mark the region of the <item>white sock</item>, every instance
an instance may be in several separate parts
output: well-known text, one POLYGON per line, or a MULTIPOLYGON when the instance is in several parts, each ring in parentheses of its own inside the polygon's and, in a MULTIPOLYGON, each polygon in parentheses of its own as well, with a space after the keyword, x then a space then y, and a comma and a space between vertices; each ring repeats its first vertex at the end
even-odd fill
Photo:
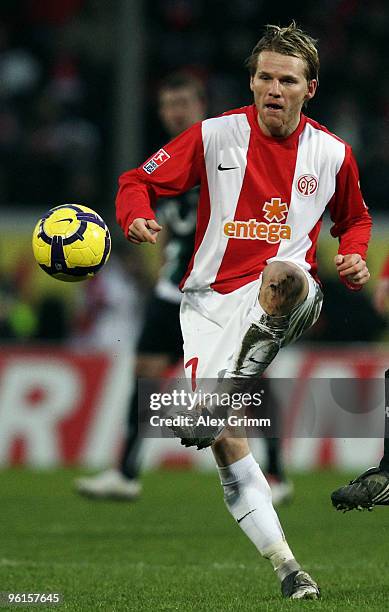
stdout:
POLYGON ((270 560, 278 576, 281 580, 291 572, 300 569, 286 541, 277 515, 272 505, 271 490, 258 464, 251 453, 245 457, 226 467, 218 467, 219 474, 224 491, 224 498, 228 509, 239 525, 263 556, 270 560))

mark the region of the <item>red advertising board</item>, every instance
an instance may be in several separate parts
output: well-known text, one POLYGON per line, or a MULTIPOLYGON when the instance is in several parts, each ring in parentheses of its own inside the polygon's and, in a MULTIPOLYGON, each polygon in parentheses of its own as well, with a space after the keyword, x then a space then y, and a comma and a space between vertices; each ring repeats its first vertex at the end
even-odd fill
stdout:
MULTIPOLYGON (((133 384, 133 371, 129 354, 84 353, 54 348, 10 348, 0 349, 0 465, 26 464, 41 467, 60 465, 76 465, 101 466, 113 464, 116 460, 123 437, 128 398, 133 384)), ((298 422, 303 412, 308 379, 316 378, 383 378, 383 373, 389 366, 389 350, 366 347, 347 349, 321 349, 288 348, 280 352, 268 372, 272 378, 289 378, 298 380, 291 395, 287 397, 288 417, 284 431, 286 459, 290 466, 300 469, 332 464, 350 466, 356 457, 361 462, 375 462, 382 449, 382 437, 368 440, 362 445, 355 439, 347 446, 345 440, 334 440, 330 437, 305 439, 295 434, 298 422)), ((160 465, 172 453, 182 456, 182 449, 176 440, 149 440, 145 444, 146 466, 160 465)), ((202 467, 212 466, 212 462, 206 453, 190 453, 191 460, 202 467)))
MULTIPOLYGON (((118 412, 123 413, 123 402, 128 394, 129 375, 118 386, 115 380, 119 366, 118 358, 106 353, 92 354, 81 354, 64 350, 38 349, 9 349, 0 351, 0 463, 32 463, 40 465, 71 464, 80 462, 88 451, 91 437, 98 423, 105 419, 109 420, 107 394, 111 390, 112 402, 121 406, 111 410, 112 420, 116 428, 118 412)), ((114 445, 118 432, 113 438, 114 445)))

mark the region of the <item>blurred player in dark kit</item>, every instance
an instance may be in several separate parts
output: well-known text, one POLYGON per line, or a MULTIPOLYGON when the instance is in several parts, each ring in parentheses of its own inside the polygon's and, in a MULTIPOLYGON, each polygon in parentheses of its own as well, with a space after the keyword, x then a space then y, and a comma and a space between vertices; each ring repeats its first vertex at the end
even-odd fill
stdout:
MULTIPOLYGON (((198 197, 198 187, 176 198, 166 200, 161 211, 161 222, 166 226, 168 231, 163 251, 164 263, 145 313, 144 322, 136 350, 135 378, 159 378, 163 376, 168 367, 179 362, 182 357, 182 336, 179 321, 179 311, 182 294, 177 287, 187 268, 193 249, 198 197)), ((138 479, 140 468, 140 454, 142 441, 138 434, 138 393, 136 384, 129 408, 126 438, 118 467, 98 474, 94 476, 81 478, 76 481, 76 488, 79 493, 91 497, 124 500, 136 500, 141 492, 141 484, 138 479)), ((169 136, 173 138, 186 129, 206 117, 206 101, 205 90, 200 80, 188 74, 176 73, 167 78, 160 87, 158 94, 159 117, 164 128, 169 136)))
MULTIPOLYGON (((378 467, 372 467, 353 480, 347 485, 341 487, 333 492, 331 496, 332 503, 335 508, 344 512, 356 509, 366 509, 371 510, 377 505, 382 505, 389 506, 389 370, 387 370, 385 376, 385 425, 384 454, 378 467)), ((380 275, 375 288, 373 300, 375 307, 379 313, 383 315, 388 314, 389 282, 389 256, 387 256, 382 268, 380 275)))

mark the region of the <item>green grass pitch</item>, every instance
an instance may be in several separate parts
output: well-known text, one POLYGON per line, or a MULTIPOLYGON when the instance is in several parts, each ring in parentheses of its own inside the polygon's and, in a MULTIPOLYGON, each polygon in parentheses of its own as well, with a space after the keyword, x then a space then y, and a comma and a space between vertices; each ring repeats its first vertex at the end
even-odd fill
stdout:
MULTIPOLYGON (((294 476, 296 495, 293 503, 278 510, 290 545, 301 564, 322 586, 322 599, 318 602, 295 602, 281 600, 278 582, 267 561, 263 560, 225 509, 216 475, 193 472, 159 472, 144 474, 144 496, 136 503, 91 501, 79 498, 71 491, 75 471, 63 470, 36 472, 22 469, 0 471, 1 501, 0 554, 0 591, 23 592, 61 592, 65 601, 59 606, 33 606, 36 610, 104 611, 157 611, 164 610, 222 612, 305 609, 340 611, 388 610, 389 581, 388 577, 389 507, 378 507, 372 512, 337 513, 330 505, 329 492, 346 481, 344 474, 321 472, 294 476)), ((20 609, 18 605, 1 609, 20 609)))

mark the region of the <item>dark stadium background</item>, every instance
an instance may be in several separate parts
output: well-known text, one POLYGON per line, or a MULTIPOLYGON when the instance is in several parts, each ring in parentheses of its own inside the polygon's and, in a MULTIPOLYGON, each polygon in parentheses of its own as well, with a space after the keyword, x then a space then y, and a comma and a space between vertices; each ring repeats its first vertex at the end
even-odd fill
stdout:
MULTIPOLYGON (((251 591, 255 580, 274 611, 284 609, 275 596, 270 570, 260 576, 255 555, 225 513, 215 477, 210 474, 168 472, 168 468, 210 468, 210 460, 195 453, 182 453, 177 443, 155 452, 152 440, 146 446, 146 467, 166 470, 145 475, 145 498, 133 508, 112 504, 88 505, 71 494, 74 475, 88 468, 104 467, 118 455, 127 394, 133 381, 123 361, 132 352, 144 301, 158 270, 159 255, 153 247, 131 248, 114 224, 114 197, 119 173, 138 165, 165 141, 156 113, 156 91, 164 76, 180 68, 198 76, 207 87, 210 116, 252 102, 244 62, 266 23, 288 24, 292 18, 319 40, 321 66, 319 91, 306 112, 352 145, 360 168, 362 190, 373 217, 374 230, 368 263, 373 276, 367 289, 357 295, 347 293, 337 282, 332 261, 337 242, 329 237, 327 219, 319 248, 320 273, 325 284, 326 304, 319 324, 280 365, 284 377, 294 374, 296 363, 311 364, 314 356, 323 355, 323 371, 352 371, 356 363, 379 376, 389 364, 387 319, 377 315, 370 299, 388 248, 389 128, 389 4, 384 0, 333 0, 272 3, 256 0, 0 0, 0 482, 2 497, 0 572, 3 590, 59 590, 65 593, 65 610, 107 609, 256 610, 257 594, 251 591), (115 257, 128 281, 130 321, 123 344, 100 350, 92 343, 99 295, 87 282, 76 286, 52 280, 36 267, 31 250, 31 232, 38 218, 51 207, 67 202, 83 203, 99 212, 111 227, 115 257), (50 396, 57 388, 63 395, 50 407, 50 396), (44 428, 34 416, 40 408, 45 415, 44 428), (67 391, 75 405, 66 405, 67 391), (208 528, 204 524, 204 511, 208 512, 208 528)), ((280 512, 293 544, 326 586, 331 609, 384 609, 384 575, 375 571, 386 562, 387 522, 383 507, 372 514, 340 517, 331 512, 328 492, 346 479, 339 469, 355 473, 380 457, 381 441, 369 440, 348 447, 344 440, 326 440, 299 454, 289 442, 286 455, 296 484, 296 502, 280 512)), ((115 275, 109 265, 102 274, 115 275)))
POLYGON ((4 206, 38 206, 71 198, 89 203, 111 216, 117 173, 143 160, 163 139, 155 114, 155 91, 162 78, 173 70, 186 69, 202 78, 210 95, 209 115, 251 102, 243 62, 260 35, 264 23, 286 24, 293 18, 319 40, 321 63, 319 92, 309 109, 311 115, 352 144, 359 162, 366 199, 374 212, 385 211, 389 186, 389 147, 387 133, 389 102, 387 38, 389 10, 386 2, 377 0, 367 3, 356 0, 325 0, 318 5, 307 2, 293 2, 289 10, 256 0, 211 1, 197 0, 154 0, 153 4, 134 0, 70 0, 64 1, 2 0, 0 12, 1 87, 1 201, 4 206))

